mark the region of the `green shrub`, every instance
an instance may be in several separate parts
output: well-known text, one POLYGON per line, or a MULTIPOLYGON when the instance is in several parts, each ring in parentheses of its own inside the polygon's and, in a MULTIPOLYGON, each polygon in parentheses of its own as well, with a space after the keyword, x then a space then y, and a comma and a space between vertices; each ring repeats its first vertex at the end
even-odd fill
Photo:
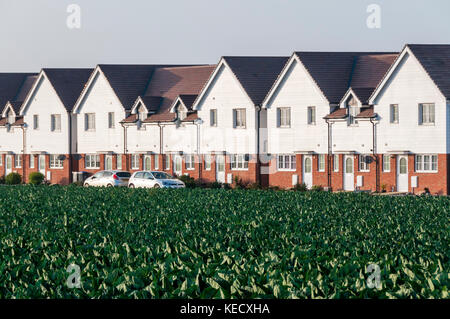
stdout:
POLYGON ((312 185, 311 191, 319 192, 324 191, 324 190, 323 186, 319 185, 314 185, 313 187, 312 185))
POLYGON ((0 176, 0 184, 5 184, 5 177, 4 176, 0 176))
POLYGON ((7 175, 5 179, 5 183, 9 185, 16 185, 21 183, 22 182, 22 178, 20 174, 15 172, 12 172, 7 175))
POLYGON ((194 178, 187 175, 182 175, 177 178, 180 180, 185 183, 186 188, 194 188, 198 186, 198 185, 195 179, 194 178))
POLYGON ((250 182, 245 181, 241 178, 237 176, 234 177, 234 182, 233 184, 234 188, 239 189, 244 189, 248 187, 249 183, 250 182))
POLYGON ((300 183, 302 184, 297 183, 293 188, 293 190, 297 191, 304 192, 308 191, 308 188, 306 184, 304 183, 300 183))
POLYGON ((218 189, 222 188, 222 184, 216 181, 209 183, 205 183, 204 187, 206 188, 213 189, 218 189))
POLYGON ((45 178, 43 174, 39 172, 31 172, 29 175, 29 183, 35 185, 39 185, 43 183, 44 179, 45 178))
POLYGON ((252 183, 248 185, 247 184, 247 189, 256 190, 261 189, 263 188, 259 185, 261 184, 259 184, 255 182, 256 183, 252 183))

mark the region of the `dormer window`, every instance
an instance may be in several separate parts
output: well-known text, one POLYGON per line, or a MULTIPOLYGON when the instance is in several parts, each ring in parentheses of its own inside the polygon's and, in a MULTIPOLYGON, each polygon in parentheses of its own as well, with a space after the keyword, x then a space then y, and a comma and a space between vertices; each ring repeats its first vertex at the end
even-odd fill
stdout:
POLYGON ((347 105, 349 118, 349 125, 356 124, 355 117, 359 114, 360 110, 357 100, 352 96, 351 95, 347 101, 347 105))
POLYGON ((187 117, 187 112, 186 108, 182 105, 180 104, 177 109, 177 116, 178 120, 182 121, 183 120, 187 117))
POLYGON ((15 121, 15 116, 11 110, 8 110, 7 115, 8 124, 13 124, 15 121))
POLYGON ((138 110, 138 119, 141 121, 145 121, 143 120, 147 119, 147 111, 143 105, 141 105, 138 110))

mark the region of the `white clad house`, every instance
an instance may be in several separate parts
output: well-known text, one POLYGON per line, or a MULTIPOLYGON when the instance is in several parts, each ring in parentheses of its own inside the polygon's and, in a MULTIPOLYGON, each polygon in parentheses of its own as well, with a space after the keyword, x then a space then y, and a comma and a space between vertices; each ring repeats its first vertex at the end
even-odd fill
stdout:
POLYGON ((23 117, 19 115, 20 107, 24 99, 37 77, 36 73, 0 73, 0 104, 2 107, 0 115, 0 176, 5 176, 12 172, 16 172, 24 176, 24 124, 23 117))
POLYGON ((28 172, 40 171, 50 183, 69 184, 72 180, 72 173, 74 164, 72 158, 73 151, 76 145, 76 120, 72 114, 72 108, 85 85, 93 69, 56 69, 44 68, 40 73, 20 108, 20 114, 26 124, 26 143, 25 150, 28 160, 25 165, 28 172))
POLYGON ((129 154, 126 141, 126 128, 121 121, 129 116, 137 97, 144 95, 154 70, 164 65, 107 65, 101 64, 96 67, 90 78, 86 87, 80 96, 72 112, 77 115, 77 143, 76 152, 79 156, 79 170, 93 173, 99 170, 108 169, 120 169, 127 170, 131 169, 131 165, 142 167, 142 157, 138 154, 134 157, 129 154), (134 163, 137 158, 137 164, 134 163))
POLYGON ((266 184, 260 173, 259 148, 259 127, 264 124, 265 120, 261 110, 262 101, 288 59, 287 57, 223 57, 218 64, 207 83, 199 95, 193 106, 202 122, 200 130, 200 151, 205 157, 203 177, 208 180, 232 183, 235 177, 239 178, 246 182, 266 184))
MULTIPOLYGON (((196 111, 191 108, 198 94, 205 84, 215 67, 210 65, 199 65, 197 66, 188 66, 166 67, 156 69, 150 81, 144 96, 139 96, 136 101, 129 117, 123 121, 127 128, 127 147, 132 157, 132 159, 142 153, 143 159, 142 169, 154 169, 163 170, 176 175, 188 174, 196 178, 201 178, 200 157, 198 153, 199 147, 199 130, 196 111)), ((131 170, 140 169, 137 165, 131 170)), ((132 160, 133 164, 137 164, 137 160, 132 160)))
POLYGON ((374 109, 380 118, 377 133, 377 149, 387 164, 383 166, 381 174, 381 182, 386 184, 388 189, 403 192, 422 192, 426 187, 433 193, 449 194, 449 184, 450 122, 450 45, 422 45, 408 44, 403 49, 399 56, 370 98, 370 103, 374 105, 374 109))
POLYGON ((369 122, 372 113, 368 112, 365 101, 358 101, 359 96, 367 96, 367 92, 371 93, 395 57, 396 54, 355 52, 294 52, 264 101, 263 106, 267 111, 267 127, 266 140, 262 142, 267 148, 263 151, 269 154, 270 164, 268 175, 270 184, 289 188, 299 183, 303 183, 310 187, 318 185, 335 189, 343 189, 345 165, 346 161, 350 179, 347 183, 348 188, 354 189, 354 172, 360 157, 364 159, 364 154, 371 154, 372 146, 372 130, 369 122))

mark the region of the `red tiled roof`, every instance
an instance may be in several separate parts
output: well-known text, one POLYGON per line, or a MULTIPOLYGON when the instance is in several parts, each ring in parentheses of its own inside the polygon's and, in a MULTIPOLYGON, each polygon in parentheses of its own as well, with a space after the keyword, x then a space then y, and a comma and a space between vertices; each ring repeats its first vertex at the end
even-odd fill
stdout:
POLYGON ((24 124, 25 123, 24 120, 23 116, 19 116, 21 117, 16 117, 16 119, 14 123, 13 122, 12 126, 19 126, 24 124))
POLYGON ((197 112, 191 112, 193 113, 189 113, 184 120, 181 121, 184 122, 191 122, 196 120, 197 118, 198 120, 198 116, 197 112))
POLYGON ((355 117, 359 118, 371 118, 376 116, 375 112, 374 114, 374 109, 372 105, 371 107, 363 108, 361 108, 361 112, 355 117))
POLYGON ((137 121, 137 114, 132 114, 128 116, 128 117, 121 121, 121 123, 133 123, 137 121))
POLYGON ((345 118, 347 115, 347 109, 345 108, 338 108, 338 109, 324 117, 326 119, 338 119, 345 118))
POLYGON ((0 118, 0 126, 5 126, 7 123, 7 118, 6 117, 4 118, 0 118))

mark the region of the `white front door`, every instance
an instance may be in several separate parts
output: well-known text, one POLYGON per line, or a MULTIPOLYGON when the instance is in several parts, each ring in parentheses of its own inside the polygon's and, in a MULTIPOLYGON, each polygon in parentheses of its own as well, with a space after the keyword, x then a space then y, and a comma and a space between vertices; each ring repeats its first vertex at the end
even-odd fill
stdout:
POLYGON ((225 183, 225 159, 224 155, 216 155, 216 181, 220 183, 225 183))
POLYGON ((354 163, 353 156, 344 156, 344 166, 343 187, 345 191, 354 191, 354 163))
POLYGON ((406 156, 398 156, 397 159, 397 191, 400 192, 408 192, 408 185, 409 180, 408 171, 408 157, 406 156))
POLYGON ((40 172, 45 176, 46 172, 46 166, 45 159, 45 155, 39 155, 38 159, 38 163, 39 171, 40 172))
POLYGON ((174 172, 177 176, 181 176, 182 174, 182 157, 180 155, 176 155, 174 158, 174 172))
POLYGON ((112 155, 106 155, 105 158, 105 170, 110 170, 114 169, 111 167, 113 166, 112 163, 112 155))
POLYGON ((303 183, 306 184, 307 187, 310 188, 313 186, 312 169, 312 156, 304 156, 303 161, 303 183))
POLYGON ((12 155, 7 155, 6 157, 5 174, 6 175, 7 175, 12 172, 12 155))

